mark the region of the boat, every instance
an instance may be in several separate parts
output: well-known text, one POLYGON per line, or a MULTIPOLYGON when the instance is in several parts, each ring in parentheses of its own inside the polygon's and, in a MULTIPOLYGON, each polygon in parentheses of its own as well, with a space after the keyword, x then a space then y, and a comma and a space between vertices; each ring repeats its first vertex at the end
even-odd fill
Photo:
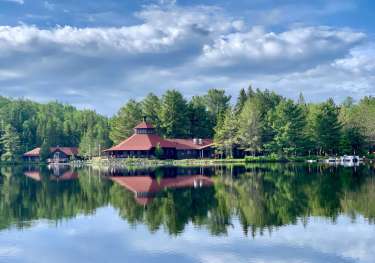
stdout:
POLYGON ((340 160, 343 163, 359 163, 361 160, 362 159, 358 156, 352 155, 345 155, 341 157, 340 160))
POLYGON ((336 164, 340 163, 340 159, 335 157, 329 157, 329 158, 324 160, 325 163, 332 164, 336 164))

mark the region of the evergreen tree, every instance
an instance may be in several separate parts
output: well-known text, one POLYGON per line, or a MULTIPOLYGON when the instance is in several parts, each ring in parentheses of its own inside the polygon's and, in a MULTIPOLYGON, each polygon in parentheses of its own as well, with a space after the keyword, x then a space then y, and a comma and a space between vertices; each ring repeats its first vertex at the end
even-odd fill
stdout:
POLYGON ((51 153, 50 150, 51 145, 48 142, 48 140, 44 140, 40 148, 40 152, 39 157, 41 162, 45 162, 49 158, 51 153))
POLYGON ((261 143, 262 131, 262 125, 260 117, 260 113, 255 104, 252 100, 248 100, 245 104, 240 115, 239 115, 238 141, 241 149, 247 152, 249 152, 254 154, 260 151, 262 147, 261 143))
POLYGON ((213 138, 213 126, 211 118, 209 113, 206 108, 203 97, 198 96, 194 96, 188 104, 188 109, 190 122, 189 137, 192 138, 213 138))
POLYGON ((237 100, 235 107, 235 110, 236 114, 240 114, 247 100, 247 95, 245 90, 243 89, 241 89, 238 97, 237 100))
POLYGON ((158 132, 161 132, 161 123, 159 117, 159 113, 161 109, 161 104, 160 100, 157 96, 152 93, 149 93, 141 103, 142 105, 142 110, 143 114, 147 119, 148 122, 152 123, 155 128, 158 132))
POLYGON ((307 136, 305 133, 306 127, 306 117, 304 113, 299 105, 294 104, 292 100, 284 100, 279 103, 271 117, 272 128, 275 135, 273 139, 268 145, 268 146, 272 151, 287 155, 300 154, 304 153, 306 149, 305 146, 306 146, 307 136))
POLYGON ((21 155, 21 145, 20 138, 18 134, 14 128, 9 124, 5 126, 4 132, 1 138, 0 142, 3 146, 3 153, 1 157, 2 160, 7 161, 17 161, 20 159, 21 155))
POLYGON ((143 117, 141 104, 133 100, 131 100, 123 106, 116 115, 112 118, 111 123, 111 129, 109 135, 112 141, 117 144, 124 140, 134 133, 133 129, 141 121, 143 117))
POLYGON ((329 99, 328 101, 319 105, 312 121, 314 141, 316 142, 316 146, 320 153, 328 153, 332 154, 338 152, 340 143, 341 135, 341 125, 338 118, 338 109, 332 99, 329 99))
POLYGON ((102 151, 108 147, 110 146, 110 142, 107 138, 107 130, 103 129, 103 127, 102 126, 97 124, 93 127, 87 130, 82 137, 79 145, 79 149, 80 155, 85 156, 83 157, 90 158, 96 156, 100 156, 102 151))
POLYGON ((189 123, 187 102, 183 97, 181 93, 176 90, 168 90, 163 97, 161 109, 160 114, 160 119, 162 124, 162 128, 165 136, 171 138, 185 138, 189 136, 189 123))
POLYGON ((229 96, 225 95, 225 90, 221 89, 211 89, 207 91, 209 92, 205 95, 205 101, 207 109, 211 115, 212 121, 213 119, 214 127, 217 123, 218 117, 222 114, 229 108, 229 104, 231 97, 232 96, 229 96))

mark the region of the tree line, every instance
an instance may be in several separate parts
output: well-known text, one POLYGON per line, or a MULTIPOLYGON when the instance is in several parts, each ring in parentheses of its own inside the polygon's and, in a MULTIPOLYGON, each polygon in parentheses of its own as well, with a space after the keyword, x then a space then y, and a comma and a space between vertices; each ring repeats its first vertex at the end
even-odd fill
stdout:
POLYGON ((231 103, 232 98, 221 89, 210 89, 206 94, 186 99, 178 90, 168 90, 160 97, 150 92, 141 102, 131 99, 112 117, 103 116, 91 110, 79 110, 72 106, 55 102, 42 104, 22 99, 12 99, 0 97, 0 153, 2 160, 17 160, 24 152, 42 145, 42 153, 51 146, 78 146, 83 156, 98 156, 101 150, 125 139, 133 133, 133 128, 145 117, 153 124, 160 135, 169 138, 214 138, 217 153, 223 156, 232 157, 235 149, 240 149, 248 155, 264 155, 275 154, 285 156, 291 156, 341 154, 363 154, 369 152, 375 143, 375 97, 365 97, 356 103, 350 96, 342 104, 337 104, 331 99, 321 103, 307 103, 301 94, 298 100, 294 101, 268 90, 261 90, 250 88, 241 90, 235 103, 231 103))

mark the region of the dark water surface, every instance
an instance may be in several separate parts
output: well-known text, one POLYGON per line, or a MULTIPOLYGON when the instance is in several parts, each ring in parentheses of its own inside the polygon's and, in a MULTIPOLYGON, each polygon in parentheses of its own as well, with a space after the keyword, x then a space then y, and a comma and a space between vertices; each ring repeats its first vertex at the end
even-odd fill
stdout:
POLYGON ((183 168, 176 167, 138 170, 127 170, 115 169, 99 171, 87 168, 72 169, 68 167, 37 168, 33 167, 0 167, 0 262, 205 262, 268 262, 273 263, 322 262, 375 262, 375 172, 373 168, 362 166, 354 168, 276 164, 272 165, 253 165, 245 167, 183 168))

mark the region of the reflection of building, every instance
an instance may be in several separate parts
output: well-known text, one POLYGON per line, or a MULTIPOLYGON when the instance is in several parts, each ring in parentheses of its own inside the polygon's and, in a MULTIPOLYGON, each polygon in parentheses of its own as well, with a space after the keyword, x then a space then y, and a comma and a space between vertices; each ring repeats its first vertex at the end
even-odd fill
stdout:
MULTIPOLYGON (((65 166, 66 167, 61 167, 57 168, 53 167, 52 168, 51 170, 48 170, 49 180, 64 181, 70 180, 74 180, 78 178, 78 173, 74 171, 72 171, 69 167, 65 166)), ((40 170, 32 170, 24 172, 24 175, 37 181, 41 181, 42 180, 42 176, 40 170)))
POLYGON ((152 125, 144 121, 135 127, 133 135, 119 144, 109 149, 105 150, 105 152, 108 156, 120 158, 133 157, 152 157, 158 154, 156 150, 159 146, 162 150, 162 157, 170 159, 181 158, 207 158, 212 157, 213 151, 213 141, 210 139, 164 139, 159 136, 152 125))
MULTIPOLYGON (((48 162, 51 163, 64 163, 69 161, 69 159, 73 158, 78 156, 78 148, 74 147, 51 147, 50 150, 50 154, 48 158, 48 162)), ((38 162, 40 157, 40 147, 39 147, 23 154, 23 158, 27 161, 34 162, 38 162)))
POLYGON ((110 177, 111 180, 126 188, 134 193, 136 201, 140 204, 145 205, 151 202, 157 193, 159 193, 166 189, 187 188, 195 188, 212 186, 213 182, 211 178, 201 175, 197 175, 193 176, 179 176, 172 178, 163 178, 159 180, 150 176, 128 176, 118 177, 114 176, 110 177))

